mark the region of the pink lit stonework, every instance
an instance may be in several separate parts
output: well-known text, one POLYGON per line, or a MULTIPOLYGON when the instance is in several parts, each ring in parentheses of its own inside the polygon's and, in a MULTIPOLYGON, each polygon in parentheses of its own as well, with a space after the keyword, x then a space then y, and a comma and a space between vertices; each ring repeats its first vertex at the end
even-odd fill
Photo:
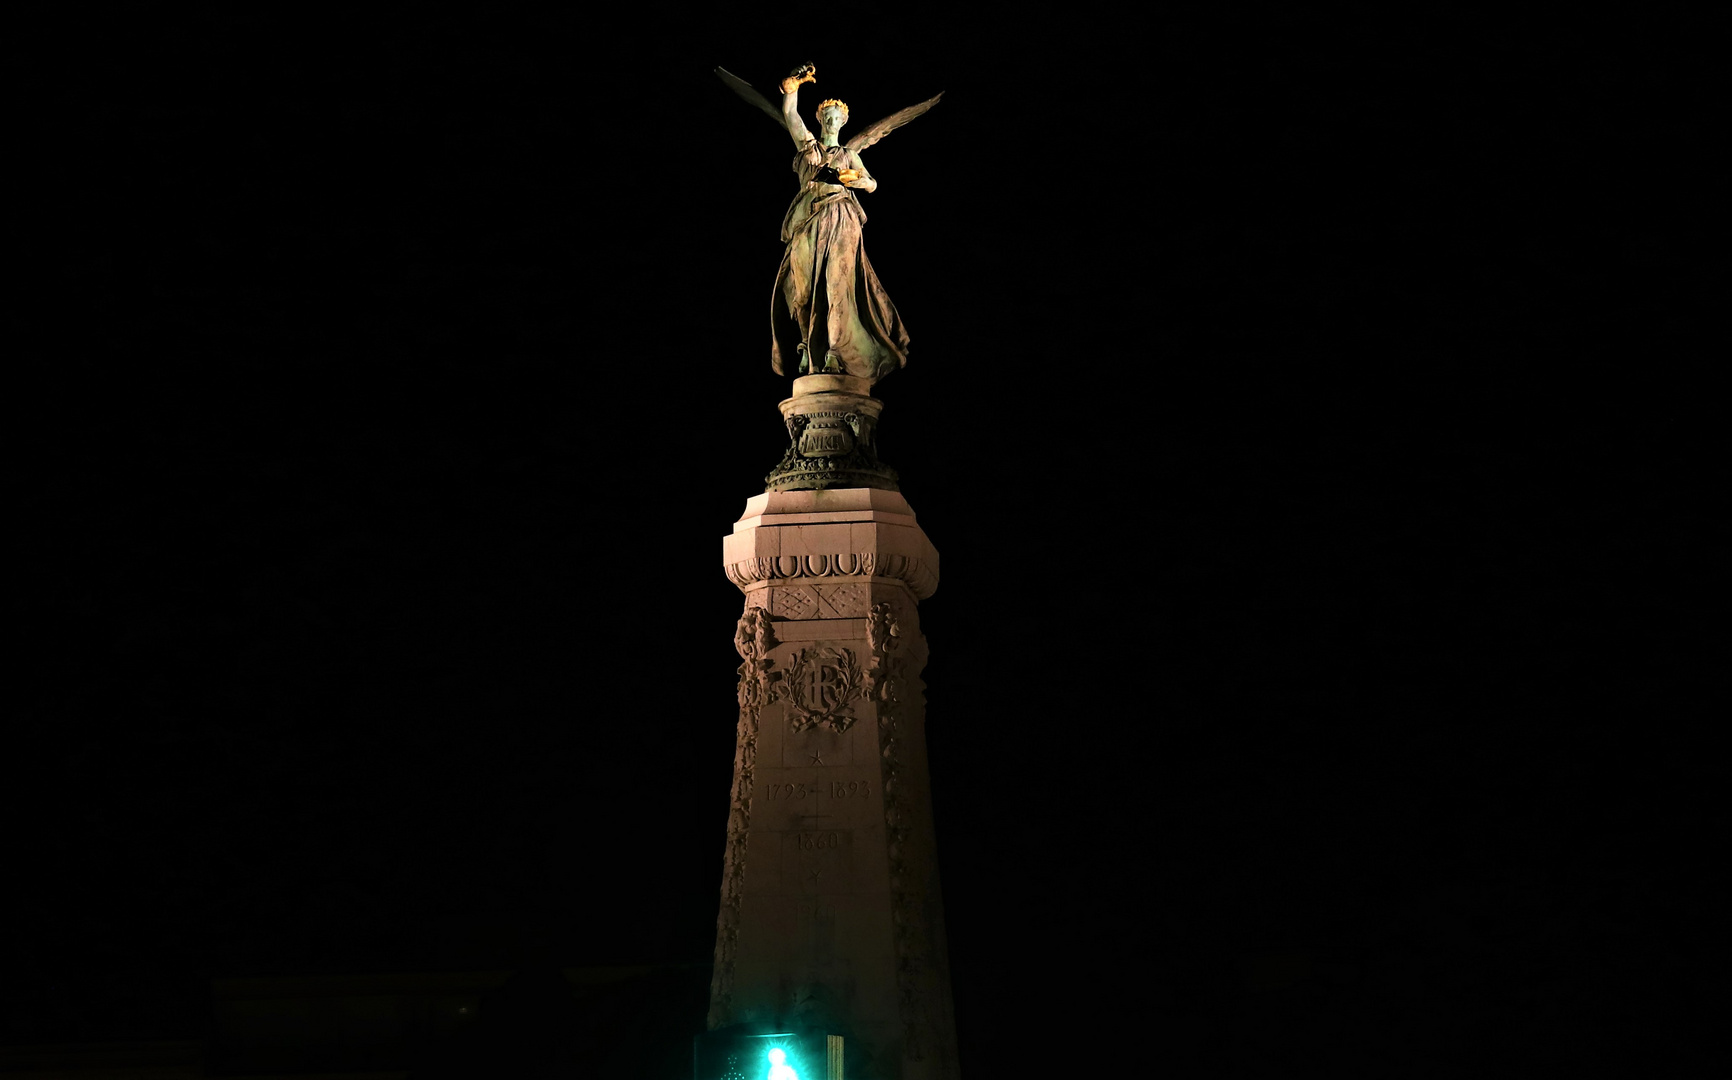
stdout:
POLYGON ((927 657, 916 606, 938 586, 938 556, 901 493, 873 487, 775 492, 754 496, 723 544, 724 571, 746 596, 735 639, 741 654, 738 731, 709 1020, 711 1030, 756 1021, 789 1030, 822 1028, 847 1035, 850 1055, 878 1075, 912 1080, 956 1077, 955 1035, 929 794, 921 674, 927 657))

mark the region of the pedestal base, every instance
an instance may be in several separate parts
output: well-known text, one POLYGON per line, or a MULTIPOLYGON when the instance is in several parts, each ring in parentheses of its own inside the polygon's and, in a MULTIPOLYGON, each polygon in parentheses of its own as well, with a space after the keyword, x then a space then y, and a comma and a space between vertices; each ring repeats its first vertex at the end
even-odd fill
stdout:
POLYGON ((820 1030, 845 1036, 850 1047, 849 1080, 910 1080, 956 1076, 954 1030, 927 775, 922 670, 927 655, 915 605, 936 588, 938 557, 901 495, 880 489, 769 492, 753 498, 723 547, 727 574, 747 595, 735 642, 740 652, 739 725, 709 1027, 754 1023, 786 1031, 820 1030))
POLYGON ((779 404, 791 443, 782 460, 766 478, 766 491, 779 491, 868 488, 897 491, 897 473, 876 458, 875 430, 884 404, 870 396, 868 380, 843 375, 819 374, 795 379, 793 396, 779 404))

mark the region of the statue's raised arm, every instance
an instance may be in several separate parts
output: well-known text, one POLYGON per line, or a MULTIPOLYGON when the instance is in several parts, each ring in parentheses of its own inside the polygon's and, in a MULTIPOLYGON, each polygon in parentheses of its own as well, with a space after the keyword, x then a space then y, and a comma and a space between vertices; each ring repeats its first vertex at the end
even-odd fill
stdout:
POLYGON ((817 141, 810 133, 798 115, 798 89, 801 84, 815 81, 815 66, 808 64, 803 65, 781 81, 780 88, 783 96, 781 112, 785 125, 799 152, 810 162, 816 164, 822 159, 817 147, 817 141))
POLYGON ((864 382, 863 389, 906 364, 909 337, 863 250, 862 227, 867 219, 856 193, 876 191, 877 183, 860 159, 860 152, 935 106, 942 94, 881 119, 842 145, 838 134, 848 120, 849 108, 841 99, 826 99, 815 110, 820 131, 814 136, 799 116, 799 87, 816 81, 816 67, 805 63, 780 81, 780 110, 746 82, 718 67, 715 74, 741 97, 777 120, 794 142, 797 152, 792 164, 800 189, 784 217, 781 236, 786 246, 776 282, 772 308, 772 368, 778 373, 845 375, 864 382))

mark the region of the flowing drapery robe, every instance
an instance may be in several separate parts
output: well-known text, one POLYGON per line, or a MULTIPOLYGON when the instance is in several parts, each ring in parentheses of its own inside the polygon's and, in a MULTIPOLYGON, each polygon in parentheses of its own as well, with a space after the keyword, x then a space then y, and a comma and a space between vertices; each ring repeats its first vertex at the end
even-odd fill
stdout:
POLYGON ((898 314, 868 260, 863 247, 862 226, 867 218, 852 189, 816 179, 822 169, 856 169, 870 192, 876 186, 855 151, 845 146, 824 147, 805 129, 791 106, 792 95, 785 95, 784 115, 799 151, 792 164, 802 187, 783 220, 782 237, 786 247, 777 276, 772 303, 772 368, 781 375, 798 367, 798 346, 804 342, 810 355, 810 372, 822 372, 827 354, 835 353, 845 374, 877 381, 905 364, 909 339, 898 314))

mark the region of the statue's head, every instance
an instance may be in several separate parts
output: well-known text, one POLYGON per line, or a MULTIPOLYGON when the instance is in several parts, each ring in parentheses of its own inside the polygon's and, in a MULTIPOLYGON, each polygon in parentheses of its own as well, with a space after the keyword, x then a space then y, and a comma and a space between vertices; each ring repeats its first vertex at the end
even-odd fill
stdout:
POLYGON ((848 106, 842 101, 835 99, 824 100, 819 106, 816 115, 823 131, 827 133, 837 133, 846 124, 848 117, 848 106))

